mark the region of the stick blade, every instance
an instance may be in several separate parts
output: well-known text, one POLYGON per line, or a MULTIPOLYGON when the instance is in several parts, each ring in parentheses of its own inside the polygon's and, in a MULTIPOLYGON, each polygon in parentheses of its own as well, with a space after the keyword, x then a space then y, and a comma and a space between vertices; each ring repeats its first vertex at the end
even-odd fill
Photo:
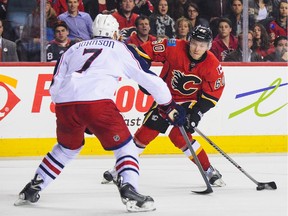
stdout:
POLYGON ((256 190, 259 190, 257 191, 266 189, 269 190, 276 190, 277 188, 277 186, 275 182, 273 181, 274 182, 270 182, 262 183, 260 182, 256 185, 258 185, 256 188, 256 190))
POLYGON ((204 195, 208 194, 213 193, 213 191, 211 187, 207 188, 206 190, 202 191, 192 191, 192 192, 197 194, 204 195))

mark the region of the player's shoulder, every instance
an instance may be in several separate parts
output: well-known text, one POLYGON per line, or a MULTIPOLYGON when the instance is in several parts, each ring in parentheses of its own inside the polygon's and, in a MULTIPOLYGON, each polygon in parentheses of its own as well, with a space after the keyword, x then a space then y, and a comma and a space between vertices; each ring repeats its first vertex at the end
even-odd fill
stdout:
POLYGON ((210 62, 208 63, 215 64, 219 65, 220 63, 218 59, 216 57, 211 51, 207 51, 207 55, 206 60, 210 62))

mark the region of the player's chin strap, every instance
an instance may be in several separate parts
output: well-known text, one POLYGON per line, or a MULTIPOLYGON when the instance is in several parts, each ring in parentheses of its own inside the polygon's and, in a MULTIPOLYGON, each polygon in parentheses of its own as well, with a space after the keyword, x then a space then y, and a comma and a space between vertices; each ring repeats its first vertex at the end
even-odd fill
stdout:
POLYGON ((205 191, 192 191, 199 194, 208 194, 213 192, 212 188, 205 174, 205 172, 202 167, 198 158, 194 150, 186 132, 183 126, 180 126, 179 128, 182 135, 189 149, 190 150, 194 160, 204 180, 207 187, 205 191))
MULTIPOLYGON (((255 188, 258 190, 268 189, 273 190, 277 189, 276 183, 274 181, 270 182, 266 182, 266 183, 256 181, 252 176, 251 176, 238 164, 229 156, 222 150, 213 142, 206 136, 197 128, 195 126, 194 130, 203 138, 213 147, 223 156, 230 162, 238 169, 243 173, 258 186, 255 188)), ((193 156, 194 158, 194 155, 193 156)))

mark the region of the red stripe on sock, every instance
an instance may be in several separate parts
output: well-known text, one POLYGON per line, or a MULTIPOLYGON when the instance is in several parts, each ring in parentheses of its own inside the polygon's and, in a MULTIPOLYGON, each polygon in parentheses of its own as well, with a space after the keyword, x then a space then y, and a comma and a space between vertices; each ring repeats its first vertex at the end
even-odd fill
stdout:
POLYGON ((117 172, 120 168, 121 169, 123 166, 130 165, 134 166, 138 169, 136 170, 139 170, 139 168, 138 164, 132 161, 125 161, 121 163, 117 166, 116 167, 117 172))
POLYGON ((50 170, 51 170, 56 174, 58 175, 62 172, 59 170, 54 166, 45 158, 44 157, 43 162, 50 170))

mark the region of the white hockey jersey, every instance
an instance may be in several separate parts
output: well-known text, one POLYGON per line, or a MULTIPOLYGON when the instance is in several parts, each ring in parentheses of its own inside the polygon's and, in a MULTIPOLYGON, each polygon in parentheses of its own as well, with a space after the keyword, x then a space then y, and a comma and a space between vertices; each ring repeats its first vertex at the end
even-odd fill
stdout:
POLYGON ((170 102, 172 98, 167 85, 157 76, 150 71, 147 64, 137 53, 133 47, 128 46, 121 42, 107 38, 93 38, 95 39, 80 42, 69 48, 62 56, 55 68, 53 80, 49 90, 54 103, 78 102, 85 101, 92 101, 104 99, 114 99, 114 94, 118 87, 119 77, 132 79, 147 90, 154 98, 158 104, 166 104, 170 102))

